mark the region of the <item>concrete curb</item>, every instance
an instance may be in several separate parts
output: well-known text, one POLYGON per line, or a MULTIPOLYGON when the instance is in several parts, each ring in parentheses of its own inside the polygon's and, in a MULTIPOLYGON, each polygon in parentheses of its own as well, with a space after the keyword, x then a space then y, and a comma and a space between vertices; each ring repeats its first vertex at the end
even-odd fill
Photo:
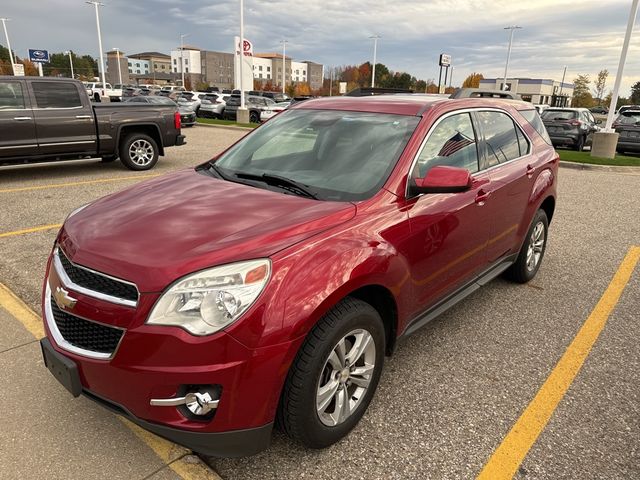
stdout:
POLYGON ((201 123, 196 122, 195 126, 213 127, 215 128, 231 130, 240 131, 251 131, 255 129, 252 129, 254 128, 229 125, 220 125, 201 123))
POLYGON ((579 170, 602 171, 608 172, 625 173, 633 173, 640 174, 640 167, 628 166, 615 166, 601 165, 580 163, 576 162, 560 161, 560 167, 579 170))

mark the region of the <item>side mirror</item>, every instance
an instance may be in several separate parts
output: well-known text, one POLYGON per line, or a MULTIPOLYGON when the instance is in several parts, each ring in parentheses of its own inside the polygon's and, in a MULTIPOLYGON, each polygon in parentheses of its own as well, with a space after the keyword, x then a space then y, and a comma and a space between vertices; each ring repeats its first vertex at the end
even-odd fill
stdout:
POLYGON ((602 119, 597 119, 596 121, 596 125, 597 124, 599 125, 603 123, 602 119))
POLYGON ((412 194, 431 193, 454 193, 466 191, 471 187, 472 181, 471 174, 467 169, 455 167, 443 166, 437 166, 430 169, 424 178, 417 178, 411 188, 412 194))

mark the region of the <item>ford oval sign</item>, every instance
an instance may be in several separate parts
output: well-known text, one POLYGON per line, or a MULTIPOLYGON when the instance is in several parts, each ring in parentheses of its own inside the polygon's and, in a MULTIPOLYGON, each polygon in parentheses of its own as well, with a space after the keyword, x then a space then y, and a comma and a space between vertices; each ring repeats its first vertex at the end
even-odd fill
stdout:
POLYGON ((33 49, 29 49, 29 60, 32 62, 36 62, 45 63, 49 62, 49 52, 46 50, 33 49))

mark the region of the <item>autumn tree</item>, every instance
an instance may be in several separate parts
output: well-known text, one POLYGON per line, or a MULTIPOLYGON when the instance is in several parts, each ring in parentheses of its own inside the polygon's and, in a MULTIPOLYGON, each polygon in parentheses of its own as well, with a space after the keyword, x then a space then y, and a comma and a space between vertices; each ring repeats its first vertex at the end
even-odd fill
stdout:
POLYGON ((475 72, 467 76, 462 85, 462 88, 478 88, 480 84, 480 81, 484 79, 484 77, 481 73, 477 73, 475 72))
POLYGON ((594 93, 595 97, 598 101, 598 105, 602 104, 603 97, 606 86, 606 83, 609 73, 607 69, 604 69, 599 72, 595 81, 594 88, 594 93))
POLYGON ((631 92, 630 101, 632 104, 636 105, 640 104, 640 81, 637 81, 631 88, 631 92))
POLYGON ((587 108, 593 106, 594 101, 591 93, 589 88, 591 81, 588 74, 583 75, 579 75, 573 80, 574 88, 573 96, 571 105, 574 107, 585 107, 587 108))

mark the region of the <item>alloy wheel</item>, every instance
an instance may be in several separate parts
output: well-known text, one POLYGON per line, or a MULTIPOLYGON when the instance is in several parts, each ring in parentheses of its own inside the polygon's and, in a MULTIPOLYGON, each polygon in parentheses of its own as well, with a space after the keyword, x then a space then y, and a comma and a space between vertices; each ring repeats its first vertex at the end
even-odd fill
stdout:
POLYGON ((129 156, 132 162, 139 166, 146 166, 153 160, 154 156, 154 149, 152 145, 147 141, 143 139, 140 139, 133 141, 129 148, 129 156))
POLYGON ((319 419, 324 425, 332 427, 341 424, 348 419, 360 404, 366 393, 374 373, 376 357, 376 349, 375 342, 372 336, 367 330, 359 329, 350 332, 342 338, 331 351, 325 363, 318 383, 316 397, 316 407, 319 419))
POLYGON ((537 267, 540 261, 544 247, 545 241, 545 227, 543 222, 538 222, 535 226, 531 234, 527 251, 526 264, 527 270, 531 272, 537 267))

